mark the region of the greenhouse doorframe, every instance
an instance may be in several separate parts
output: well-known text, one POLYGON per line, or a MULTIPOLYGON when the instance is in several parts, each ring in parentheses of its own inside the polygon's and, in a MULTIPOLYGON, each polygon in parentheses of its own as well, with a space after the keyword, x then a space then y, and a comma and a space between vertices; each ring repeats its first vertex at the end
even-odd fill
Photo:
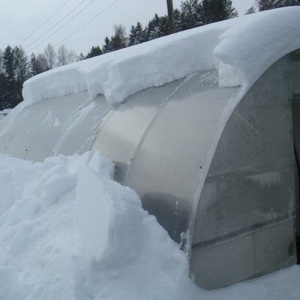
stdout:
POLYGON ((300 194, 299 190, 300 184, 300 127, 300 50, 298 50, 293 52, 291 56, 292 68, 292 103, 293 125, 293 137, 294 141, 295 163, 295 170, 296 184, 295 188, 296 214, 296 235, 297 257, 297 263, 300 264, 300 194))

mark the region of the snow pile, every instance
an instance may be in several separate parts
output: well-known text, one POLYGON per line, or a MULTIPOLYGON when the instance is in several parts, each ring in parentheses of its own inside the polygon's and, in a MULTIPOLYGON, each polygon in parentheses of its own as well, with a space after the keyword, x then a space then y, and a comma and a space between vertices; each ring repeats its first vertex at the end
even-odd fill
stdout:
POLYGON ((0 214, 0 300, 58 299, 129 300, 190 300, 255 299, 259 300, 280 299, 298 300, 300 296, 299 280, 300 268, 296 266, 258 280, 243 283, 224 289, 209 292, 201 290, 190 281, 188 275, 188 262, 186 256, 158 224, 155 218, 142 209, 140 200, 134 191, 113 181, 113 163, 98 153, 88 152, 80 156, 47 158, 43 163, 34 163, 0 155, 0 187, 1 191, 0 214))
POLYGON ((87 90, 92 98, 99 94, 104 94, 109 103, 118 103, 123 101, 131 95, 146 88, 163 85, 167 83, 185 77, 193 72, 211 70, 217 67, 220 77, 220 86, 235 86, 239 85, 250 86, 269 67, 279 58, 292 51, 300 48, 300 37, 298 33, 300 26, 300 7, 289 7, 259 13, 212 24, 158 39, 142 44, 49 71, 32 78, 25 82, 23 93, 26 106, 50 98, 87 90))
POLYGON ((141 207, 141 203, 135 192, 113 181, 113 163, 98 153, 86 153, 81 156, 47 158, 44 163, 33 163, 4 156, 0 156, 0 184, 1 188, 0 219, 0 299, 132 299, 163 299, 172 299, 180 285, 181 277, 185 283, 189 285, 187 257, 158 224, 153 216, 149 216, 141 207))

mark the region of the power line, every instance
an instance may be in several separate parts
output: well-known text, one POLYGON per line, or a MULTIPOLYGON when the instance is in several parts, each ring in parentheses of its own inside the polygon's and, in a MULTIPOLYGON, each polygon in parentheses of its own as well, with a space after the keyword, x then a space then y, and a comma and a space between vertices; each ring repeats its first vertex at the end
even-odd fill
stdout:
POLYGON ((49 32, 59 24, 71 14, 84 2, 87 0, 82 0, 84 1, 80 2, 77 6, 61 19, 49 29, 36 39, 31 43, 25 47, 25 50, 38 41, 45 35, 49 32))
POLYGON ((114 2, 105 8, 101 11, 95 16, 87 22, 82 25, 70 34, 64 38, 54 45, 55 46, 56 46, 64 41, 77 32, 85 26, 90 23, 100 15, 110 8, 116 3, 120 0, 115 0, 114 2))
POLYGON ((56 14, 57 14, 67 3, 68 2, 71 0, 67 0, 47 19, 35 30, 20 43, 21 44, 25 42, 27 40, 35 33, 43 26, 56 14))
POLYGON ((54 35, 56 33, 71 21, 76 17, 89 6, 96 0, 93 0, 88 4, 76 14, 61 26, 50 35, 43 40, 37 45, 30 49, 29 52, 30 52, 39 46, 44 42, 54 35))

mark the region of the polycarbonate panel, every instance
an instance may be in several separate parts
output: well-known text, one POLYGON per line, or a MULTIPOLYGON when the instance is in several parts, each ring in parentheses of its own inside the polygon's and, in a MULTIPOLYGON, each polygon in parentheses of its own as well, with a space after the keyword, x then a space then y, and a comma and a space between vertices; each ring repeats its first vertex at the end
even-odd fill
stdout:
POLYGON ((195 277, 196 282, 201 286, 207 288, 215 288, 227 285, 240 280, 264 274, 288 264, 295 262, 295 242, 293 233, 295 220, 295 187, 291 105, 290 100, 291 93, 290 86, 290 64, 289 57, 285 57, 269 69, 242 99, 226 124, 214 155, 200 198, 194 227, 191 270, 196 274, 202 273, 203 261, 206 266, 204 275, 195 277), (227 274, 224 278, 220 278, 220 272, 227 274), (262 232, 266 232, 261 239, 257 240, 262 232), (208 246, 214 249, 207 253, 208 246), (272 252, 277 253, 270 259, 272 252), (252 231, 254 236, 248 236, 252 231), (284 220, 291 220, 287 224, 284 220), (265 249, 274 249, 270 252, 265 249))
POLYGON ((0 148, 1 152, 10 154, 10 155, 21 158, 24 158, 30 141, 39 127, 42 122, 46 117, 48 112, 42 112, 37 115, 31 115, 31 106, 19 112, 13 111, 0 123, 0 148))
POLYGON ((80 107, 77 110, 73 117, 65 124, 65 128, 63 133, 57 141, 53 150, 53 155, 59 154, 63 154, 67 155, 73 153, 76 148, 76 153, 82 154, 86 151, 90 151, 93 144, 98 133, 99 127, 105 116, 110 112, 112 108, 107 102, 104 96, 100 94, 100 96, 86 102, 80 107))
POLYGON ((199 177, 208 154, 214 136, 221 121, 222 112, 230 99, 236 95, 238 88, 218 89, 216 72, 207 72, 187 78, 170 99, 158 112, 147 133, 144 137, 136 152, 127 174, 124 184, 134 188, 142 199, 143 207, 156 217, 161 225, 167 230, 169 234, 175 241, 180 242, 182 233, 187 231, 195 193, 199 183, 199 177))
POLYGON ((281 222, 256 230, 250 231, 238 237, 224 240, 222 243, 205 245, 201 247, 194 247, 191 258, 191 271, 196 281, 201 287, 209 289, 214 288, 218 288, 247 279, 252 278, 255 274, 256 276, 275 271, 281 268, 287 267, 296 262, 293 255, 295 250, 294 243, 290 243, 294 238, 293 226, 294 224, 294 219, 281 222))
MULTIPOLYGON (((97 131, 97 120, 102 117, 97 111, 97 107, 103 105, 105 101, 98 98, 91 100, 87 92, 83 92, 45 100, 40 103, 28 107, 19 113, 13 111, 0 125, 0 147, 6 152, 14 156, 34 161, 41 161, 52 155, 61 153, 68 154, 72 154, 83 149, 85 142, 89 140, 93 134, 95 135, 97 131)), ((89 150, 93 141, 93 139, 85 149, 89 150)))
POLYGON ((128 166, 134 157, 135 152, 138 145, 141 141, 159 108, 176 90, 178 86, 182 85, 182 80, 181 80, 168 84, 162 87, 147 89, 132 96, 123 103, 115 106, 109 115, 104 120, 100 127, 99 131, 92 148, 94 150, 100 150, 101 153, 109 157, 116 163, 116 170, 115 179, 120 182, 123 182, 128 166))
MULTIPOLYGON (((57 98, 52 100, 53 109, 38 131, 36 133, 30 143, 26 158, 29 159, 42 159, 46 156, 62 154, 68 155, 76 153, 82 153, 90 150, 96 136, 99 125, 104 115, 108 113, 110 109, 109 106, 103 96, 90 100, 88 93, 83 94, 69 95, 66 99, 57 98), (38 145, 41 141, 45 141, 42 145, 38 145), (69 112, 64 114, 64 111, 68 111, 69 112)), ((44 106, 42 109, 47 110, 44 106)))

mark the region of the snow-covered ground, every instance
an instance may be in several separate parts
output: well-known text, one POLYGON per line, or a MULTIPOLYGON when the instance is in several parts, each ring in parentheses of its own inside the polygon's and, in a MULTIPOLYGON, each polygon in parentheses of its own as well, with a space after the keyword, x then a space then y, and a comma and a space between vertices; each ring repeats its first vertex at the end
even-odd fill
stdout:
POLYGON ((88 152, 80 156, 61 156, 46 159, 43 163, 34 163, 2 155, 0 157, 0 188, 1 192, 0 213, 0 300, 51 299, 66 299, 151 300, 157 299, 162 300, 231 299, 283 299, 296 300, 300 299, 300 266, 295 266, 260 279, 242 283, 223 289, 212 291, 205 291, 199 288, 189 279, 187 257, 171 239, 155 219, 142 209, 140 200, 134 191, 113 181, 113 163, 98 153, 88 152))

